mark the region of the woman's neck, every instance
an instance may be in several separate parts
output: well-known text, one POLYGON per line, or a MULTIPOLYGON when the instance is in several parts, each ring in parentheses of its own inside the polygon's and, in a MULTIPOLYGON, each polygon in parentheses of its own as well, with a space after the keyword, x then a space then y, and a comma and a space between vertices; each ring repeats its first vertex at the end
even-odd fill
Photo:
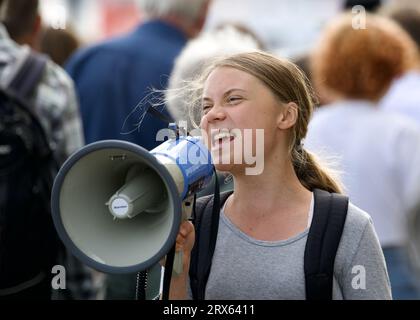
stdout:
POLYGON ((302 232, 307 228, 309 211, 312 198, 312 193, 303 186, 298 179, 290 162, 285 162, 282 164, 277 161, 271 168, 266 162, 264 172, 259 176, 234 175, 235 183, 235 190, 232 196, 228 199, 225 209, 225 215, 243 232, 256 239, 270 241, 284 240, 294 236, 302 232))
POLYGON ((304 203, 309 205, 312 196, 311 192, 302 185, 297 176, 290 160, 279 161, 275 160, 270 163, 266 161, 264 171, 259 175, 234 174, 234 181, 235 189, 234 194, 231 200, 231 207, 239 211, 258 216, 261 213, 267 214, 273 212, 284 211, 281 209, 291 209, 299 206, 304 203))

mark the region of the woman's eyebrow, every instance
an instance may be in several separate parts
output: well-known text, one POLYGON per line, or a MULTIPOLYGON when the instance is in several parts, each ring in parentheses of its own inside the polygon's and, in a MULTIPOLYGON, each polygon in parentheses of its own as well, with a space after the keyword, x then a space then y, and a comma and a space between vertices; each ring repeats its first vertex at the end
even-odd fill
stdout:
POLYGON ((233 88, 231 89, 230 89, 224 93, 224 97, 228 96, 230 94, 235 91, 239 91, 246 92, 246 90, 237 88, 233 88))
MULTIPOLYGON (((230 89, 223 94, 223 96, 224 98, 230 94, 235 91, 239 91, 246 92, 246 90, 237 88, 233 88, 231 89, 230 89)), ((212 102, 212 99, 208 97, 203 97, 202 101, 205 102, 205 101, 212 102)))

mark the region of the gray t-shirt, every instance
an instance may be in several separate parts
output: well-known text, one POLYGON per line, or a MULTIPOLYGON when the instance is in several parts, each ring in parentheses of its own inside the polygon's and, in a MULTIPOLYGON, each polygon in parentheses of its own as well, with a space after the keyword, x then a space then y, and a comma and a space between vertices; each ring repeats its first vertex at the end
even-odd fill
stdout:
MULTIPOLYGON (((304 258, 304 254, 309 228, 303 232, 289 239, 280 241, 264 241, 253 239, 240 230, 227 218, 222 209, 220 217, 218 236, 210 274, 207 284, 205 298, 211 300, 223 299, 232 300, 236 299, 253 300, 305 299, 304 258)), ((342 237, 335 260, 333 291, 333 299, 391 299, 391 288, 383 254, 371 220, 368 214, 350 203, 342 237)))

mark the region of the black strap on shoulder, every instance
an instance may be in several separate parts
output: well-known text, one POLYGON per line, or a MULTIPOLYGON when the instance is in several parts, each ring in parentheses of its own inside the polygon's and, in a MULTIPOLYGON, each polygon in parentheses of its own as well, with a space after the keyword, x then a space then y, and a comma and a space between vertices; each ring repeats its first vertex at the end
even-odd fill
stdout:
MULTIPOLYGON (((30 117, 31 121, 37 128, 42 138, 42 146, 39 146, 39 153, 44 158, 50 157, 55 160, 49 145, 47 135, 36 114, 30 101, 30 98, 41 79, 47 63, 48 59, 45 55, 40 54, 33 51, 30 51, 25 58, 24 62, 21 65, 15 72, 11 80, 6 87, 0 89, 1 94, 12 100, 14 103, 30 117)), ((55 162, 56 168, 58 172, 58 163, 55 162)))
POLYGON ((335 194, 316 189, 314 191, 314 213, 305 249, 304 261, 304 265, 306 292, 306 300, 332 300, 333 279, 335 258, 343 230, 348 208, 348 198, 342 195, 335 194))
MULTIPOLYGON (((197 199, 193 209, 193 215, 194 217, 192 221, 194 225, 195 229, 195 241, 194 246, 191 253, 189 275, 190 279, 190 283, 192 294, 193 299, 198 300, 199 281, 202 282, 201 278, 198 272, 198 266, 199 262, 198 259, 200 243, 198 242, 207 242, 205 238, 202 241, 203 235, 201 232, 201 227, 202 217, 206 214, 203 212, 208 212, 211 207, 213 195, 209 195, 197 199)), ((206 253, 205 252, 200 254, 200 257, 206 253)))
POLYGON ((195 219, 194 223, 196 235, 196 241, 191 256, 190 273, 189 271, 190 281, 193 299, 200 300, 204 300, 206 284, 209 276, 212 260, 216 244, 219 223, 220 211, 221 208, 227 199, 233 192, 231 191, 220 194, 219 184, 216 173, 215 190, 215 194, 198 199, 196 204, 195 219))
POLYGON ((8 89, 13 92, 23 100, 28 100, 32 93, 35 88, 41 79, 46 66, 47 60, 46 56, 31 51, 22 65, 19 69, 10 83, 8 89))

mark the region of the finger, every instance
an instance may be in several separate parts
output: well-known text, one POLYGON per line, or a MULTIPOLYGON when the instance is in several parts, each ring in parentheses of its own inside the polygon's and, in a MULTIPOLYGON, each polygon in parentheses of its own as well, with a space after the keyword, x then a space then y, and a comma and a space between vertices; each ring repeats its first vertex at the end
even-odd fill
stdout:
POLYGON ((181 226, 180 231, 179 229, 179 234, 177 234, 183 237, 186 238, 191 231, 192 230, 190 230, 184 226, 181 226))
POLYGON ((184 237, 186 237, 192 232, 194 228, 190 221, 184 221, 181 225, 179 230, 179 234, 180 234, 184 237))
POLYGON ((176 239, 176 243, 182 245, 185 243, 186 239, 185 237, 179 234, 178 234, 176 239))

